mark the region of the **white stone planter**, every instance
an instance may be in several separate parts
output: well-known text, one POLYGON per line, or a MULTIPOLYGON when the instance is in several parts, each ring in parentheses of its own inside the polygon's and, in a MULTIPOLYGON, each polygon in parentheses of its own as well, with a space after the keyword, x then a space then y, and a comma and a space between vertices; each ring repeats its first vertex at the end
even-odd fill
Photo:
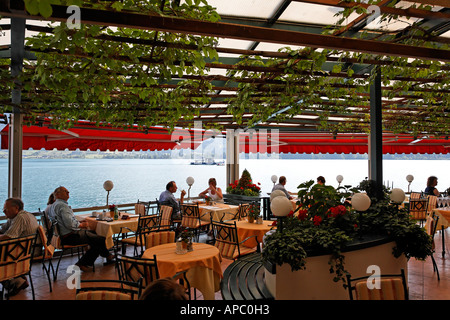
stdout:
MULTIPOLYGON (((287 264, 281 266, 277 265, 273 274, 266 266, 265 273, 265 280, 267 288, 277 300, 349 300, 348 290, 344 288, 342 281, 336 282, 333 281, 334 273, 330 274, 329 269, 329 255, 320 255, 316 256, 311 256, 306 259, 306 269, 292 272, 291 267, 287 264)), ((373 271, 367 272, 368 267, 374 265, 379 267, 382 274, 399 274, 402 267, 407 275, 407 259, 403 256, 395 258, 391 252, 396 242, 376 241, 372 245, 356 246, 354 250, 346 251, 343 255, 345 256, 344 267, 353 277, 357 277, 371 275, 373 271)))

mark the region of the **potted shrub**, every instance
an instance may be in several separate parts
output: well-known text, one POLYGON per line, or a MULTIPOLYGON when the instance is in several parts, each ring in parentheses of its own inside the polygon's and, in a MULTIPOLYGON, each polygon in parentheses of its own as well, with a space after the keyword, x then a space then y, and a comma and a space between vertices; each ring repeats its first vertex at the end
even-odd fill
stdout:
POLYGON ((352 192, 366 191, 372 202, 371 207, 364 213, 356 213, 351 207, 347 200, 350 196, 351 192, 340 192, 331 186, 315 185, 313 180, 299 185, 298 199, 301 207, 284 218, 282 232, 278 231, 266 236, 263 251, 263 261, 267 269, 273 271, 273 266, 286 264, 290 265, 292 271, 301 270, 307 268, 306 259, 309 255, 322 252, 330 255, 329 266, 330 273, 334 273, 334 281, 344 280, 346 272, 345 267, 345 258, 342 251, 353 242, 358 240, 362 235, 367 236, 373 235, 389 237, 396 243, 393 253, 396 258, 404 254, 407 259, 412 257, 422 260, 432 254, 432 241, 423 228, 410 219, 406 210, 390 203, 387 189, 383 190, 383 199, 374 198, 374 183, 369 181, 364 181, 356 188, 348 190, 352 192))
POLYGON ((260 217, 260 209, 259 205, 255 204, 251 204, 249 207, 248 211, 248 215, 247 219, 249 223, 252 223, 260 217))

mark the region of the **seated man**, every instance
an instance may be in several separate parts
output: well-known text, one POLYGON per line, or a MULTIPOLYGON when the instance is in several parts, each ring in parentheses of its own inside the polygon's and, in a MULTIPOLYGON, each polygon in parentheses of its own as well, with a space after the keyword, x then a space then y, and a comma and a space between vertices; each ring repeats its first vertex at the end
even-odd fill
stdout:
POLYGON ((114 256, 110 254, 110 253, 106 247, 105 238, 96 234, 94 231, 83 229, 88 227, 86 220, 79 222, 76 218, 71 208, 66 201, 69 199, 69 192, 66 188, 61 186, 54 191, 55 199, 56 199, 51 208, 55 221, 59 225, 60 235, 66 244, 73 245, 88 244, 89 248, 76 264, 83 271, 88 271, 99 255, 106 258, 108 263, 114 262, 114 256))
POLYGON ((279 183, 274 186, 272 190, 272 192, 276 190, 280 190, 284 192, 285 193, 287 198, 289 199, 293 199, 293 198, 290 194, 285 188, 286 181, 286 177, 284 176, 280 176, 279 181, 279 183))
MULTIPOLYGON (((24 206, 22 200, 15 198, 10 198, 5 201, 3 211, 8 219, 6 223, 1 226, 0 233, 0 240, 7 240, 7 239, 23 237, 37 233, 38 223, 36 218, 34 215, 23 210, 24 206)), ((29 284, 25 277, 19 277, 12 280, 3 282, 3 286, 8 290, 7 296, 15 296, 20 290, 27 288, 29 284)), ((38 236, 33 255, 38 256, 41 254, 42 250, 40 238, 38 236)))
MULTIPOLYGON (((180 206, 174 195, 174 194, 177 190, 177 186, 175 182, 174 181, 170 181, 166 186, 166 190, 160 194, 159 201, 160 205, 165 205, 169 206, 173 208, 172 214, 172 218, 181 218, 180 206)), ((187 191, 183 190, 181 192, 180 203, 182 204, 183 203, 186 192, 187 191)))

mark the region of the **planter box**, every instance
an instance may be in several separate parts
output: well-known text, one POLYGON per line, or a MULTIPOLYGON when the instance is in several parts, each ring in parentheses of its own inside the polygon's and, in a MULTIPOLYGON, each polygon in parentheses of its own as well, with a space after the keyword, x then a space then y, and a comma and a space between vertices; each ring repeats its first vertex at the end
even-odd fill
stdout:
MULTIPOLYGON (((306 260, 305 270, 301 270, 292 272, 290 267, 287 263, 281 266, 273 264, 269 262, 264 264, 265 268, 265 280, 267 288, 277 300, 349 300, 348 290, 343 287, 343 281, 333 282, 334 273, 329 272, 330 267, 328 263, 330 258, 330 254, 315 254, 311 253, 306 260)), ((344 265, 345 269, 354 277, 366 276, 372 274, 372 270, 367 271, 369 266, 375 266, 379 267, 382 274, 399 274, 402 267, 407 274, 407 259, 403 256, 395 258, 392 253, 395 243, 384 237, 376 237, 365 241, 358 241, 348 246, 343 254, 345 256, 344 265)))
POLYGON ((227 194, 223 194, 224 201, 226 201, 227 203, 238 204, 243 203, 256 202, 254 201, 260 202, 262 198, 259 196, 249 196, 233 194, 229 194, 225 193, 227 194))

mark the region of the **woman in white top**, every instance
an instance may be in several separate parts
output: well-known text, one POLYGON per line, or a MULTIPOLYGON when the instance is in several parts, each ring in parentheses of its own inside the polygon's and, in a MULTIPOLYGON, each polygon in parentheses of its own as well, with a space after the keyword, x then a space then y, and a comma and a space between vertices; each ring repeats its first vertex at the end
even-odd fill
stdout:
POLYGON ((199 194, 199 197, 205 198, 209 197, 214 201, 219 201, 223 199, 223 195, 221 189, 215 186, 217 185, 216 180, 215 178, 210 178, 208 182, 209 184, 209 188, 199 194))

